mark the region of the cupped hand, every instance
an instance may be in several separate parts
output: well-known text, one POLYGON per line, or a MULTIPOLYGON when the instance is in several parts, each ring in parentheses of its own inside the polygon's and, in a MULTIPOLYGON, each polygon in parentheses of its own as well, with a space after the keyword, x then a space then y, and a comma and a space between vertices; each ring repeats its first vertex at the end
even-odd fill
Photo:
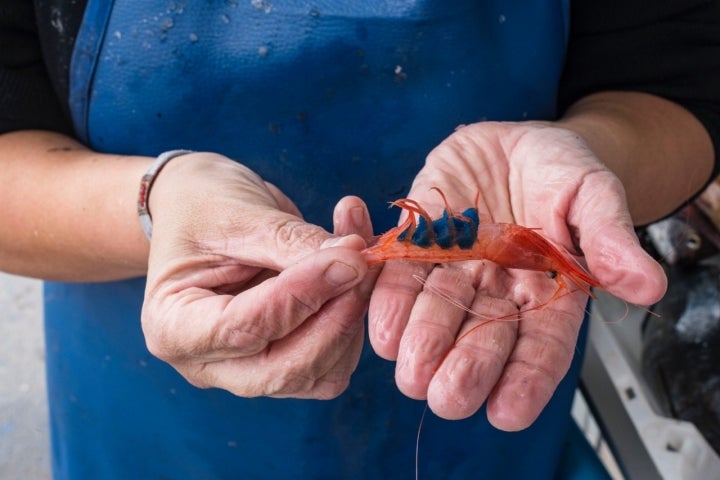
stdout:
MULTIPOLYGON (((481 260, 434 266, 405 262, 387 262, 377 282, 369 309, 369 335, 375 351, 384 358, 397 360, 396 381, 401 391, 412 398, 427 399, 430 408, 441 417, 457 419, 473 415, 486 401, 488 419, 498 428, 511 431, 526 428, 537 418, 568 369, 576 350, 577 337, 585 311, 587 296, 575 288, 549 302, 559 285, 542 272, 514 269, 481 260)), ((626 206, 623 186, 575 133, 546 123, 482 123, 461 127, 430 153, 408 196, 426 207, 435 219, 443 210, 442 200, 432 187, 440 187, 457 213, 477 203, 482 222, 514 223, 533 228, 559 246, 576 255, 583 255, 590 271, 603 289, 633 304, 650 304, 661 298, 667 284, 661 268, 640 247, 626 206)))
POLYGON ((150 194, 150 210, 154 225, 149 257, 147 286, 141 319, 149 351, 177 369, 189 382, 200 387, 219 387, 237 395, 309 398, 331 398, 344 391, 357 364, 363 340, 363 320, 374 280, 359 253, 372 229, 364 204, 358 198, 346 198, 335 207, 335 236, 317 226, 304 222, 293 203, 274 186, 267 184, 247 168, 221 156, 207 153, 193 153, 171 160, 158 177, 150 194))

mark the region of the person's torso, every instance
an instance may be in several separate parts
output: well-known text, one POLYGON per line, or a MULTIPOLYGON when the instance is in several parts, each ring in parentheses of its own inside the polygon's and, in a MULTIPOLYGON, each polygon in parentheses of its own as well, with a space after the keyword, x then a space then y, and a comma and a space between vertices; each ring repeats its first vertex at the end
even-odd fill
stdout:
MULTIPOLYGON (((398 214, 387 209, 387 202, 405 194, 429 151, 459 125, 484 120, 516 120, 554 117, 557 83, 563 63, 568 13, 567 1, 322 1, 259 0, 194 2, 175 0, 132 2, 90 0, 76 43, 70 77, 70 105, 77 133, 91 148, 107 152, 152 155, 175 148, 216 151, 242 162, 285 191, 298 204, 307 220, 329 227, 333 205, 345 194, 357 194, 368 202, 377 230, 392 226, 398 214)), ((333 401, 242 399, 221 391, 196 389, 146 351, 139 323, 144 281, 137 280, 104 284, 46 284, 49 395, 54 442, 54 468, 57 478, 356 478, 414 477, 415 436, 424 404, 401 396, 393 381, 393 366, 366 348, 348 391, 333 401)), ((542 478, 551 478, 564 440, 574 379, 572 374, 533 427, 517 434, 499 433, 488 424, 483 411, 461 423, 426 418, 420 446, 420 476, 430 478, 542 478)))

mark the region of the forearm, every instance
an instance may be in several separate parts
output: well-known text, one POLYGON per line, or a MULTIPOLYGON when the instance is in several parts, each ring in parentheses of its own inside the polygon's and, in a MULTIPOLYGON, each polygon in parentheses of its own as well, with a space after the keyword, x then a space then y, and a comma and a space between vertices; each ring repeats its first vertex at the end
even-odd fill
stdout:
POLYGON ((652 95, 630 92, 603 92, 583 98, 570 107, 559 124, 577 133, 586 141, 597 156, 619 177, 625 187, 629 209, 635 224, 646 224, 668 214, 697 192, 707 181, 712 171, 714 155, 712 143, 704 127, 691 113, 674 103, 652 95))
POLYGON ((0 215, 0 270, 40 278, 76 281, 104 281, 143 275, 147 268, 148 245, 137 220, 136 201, 139 181, 152 159, 100 154, 92 151, 70 138, 55 133, 35 131, 23 131, 0 135, 0 201, 3 206, 0 215))

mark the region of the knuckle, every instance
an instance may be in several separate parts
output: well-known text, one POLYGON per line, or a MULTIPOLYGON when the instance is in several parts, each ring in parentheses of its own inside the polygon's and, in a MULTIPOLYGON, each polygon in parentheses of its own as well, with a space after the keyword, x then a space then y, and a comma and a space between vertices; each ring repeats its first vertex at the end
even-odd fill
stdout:
POLYGON ((302 393, 311 391, 316 380, 302 373, 296 368, 289 368, 272 376, 267 383, 265 390, 267 395, 272 396, 285 396, 292 395, 296 396, 302 393))
POLYGON ((167 323, 157 319, 162 317, 157 316, 150 312, 143 312, 142 319, 142 325, 145 339, 146 347, 151 354, 158 358, 167 362, 171 362, 181 356, 177 347, 173 347, 174 343, 173 335, 167 325, 167 323))
POLYGON ((282 249, 286 249, 290 246, 319 245, 318 238, 318 229, 310 225, 295 217, 292 217, 281 220, 275 227, 274 232, 274 240, 276 244, 276 248, 282 249))
POLYGON ((278 278, 280 282, 276 286, 274 298, 267 305, 262 314, 263 319, 262 323, 272 325, 274 329, 286 327, 290 323, 295 323, 299 320, 303 320, 319 311, 327 299, 323 292, 317 288, 310 288, 311 284, 307 278, 298 278, 287 275, 283 271, 278 278))
POLYGON ((298 291, 300 292, 288 291, 289 300, 285 305, 285 311, 281 313, 287 318, 306 318, 318 312, 322 305, 323 304, 322 299, 314 297, 311 291, 298 291))
POLYGON ((209 364, 205 363, 194 363, 192 364, 184 364, 181 366, 176 366, 176 368, 181 375, 192 385, 201 389, 207 389, 219 386, 218 379, 209 364))
POLYGON ((489 345, 465 344, 461 343, 453 349, 457 352, 459 359, 459 363, 464 364, 473 365, 482 370, 484 375, 489 371, 501 372, 504 367, 508 358, 507 352, 503 351, 495 346, 489 345))
POLYGON ((213 387, 216 385, 212 381, 206 378, 203 378, 199 376, 187 374, 182 375, 186 380, 190 384, 197 388, 204 389, 208 389, 213 387))
POLYGON ((345 379, 338 379, 331 381, 324 381, 316 390, 316 398, 320 400, 331 400, 338 397, 348 388, 350 381, 349 376, 345 379))
POLYGON ((268 346, 271 335, 265 322, 245 322, 242 326, 234 325, 224 329, 218 336, 218 342, 217 349, 230 349, 236 354, 242 356, 254 355, 262 351, 268 346))
POLYGON ((558 384, 564 376, 568 369, 575 353, 575 346, 562 338, 549 333, 532 333, 528 335, 533 339, 532 345, 535 347, 529 352, 528 358, 533 358, 533 367, 554 383, 558 384))
POLYGON ((428 357, 437 359, 442 357, 451 345, 453 345, 453 338, 449 330, 443 325, 439 323, 425 322, 422 326, 408 327, 401 341, 401 347, 409 353, 419 352, 428 357))

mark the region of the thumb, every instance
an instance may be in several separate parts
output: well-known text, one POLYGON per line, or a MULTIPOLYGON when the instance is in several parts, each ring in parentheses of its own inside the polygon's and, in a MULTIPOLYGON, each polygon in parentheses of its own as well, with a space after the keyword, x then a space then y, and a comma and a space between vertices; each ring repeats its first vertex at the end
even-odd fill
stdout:
MULTIPOLYGON (((622 208, 612 209, 606 204, 605 209, 594 209, 595 215, 583 215, 584 220, 579 223, 580 245, 591 273, 598 279, 603 290, 628 302, 639 305, 651 305, 662 298, 667 288, 667 279, 661 266, 641 247, 628 212, 622 208)), ((609 196, 604 196, 607 201, 609 196)))

